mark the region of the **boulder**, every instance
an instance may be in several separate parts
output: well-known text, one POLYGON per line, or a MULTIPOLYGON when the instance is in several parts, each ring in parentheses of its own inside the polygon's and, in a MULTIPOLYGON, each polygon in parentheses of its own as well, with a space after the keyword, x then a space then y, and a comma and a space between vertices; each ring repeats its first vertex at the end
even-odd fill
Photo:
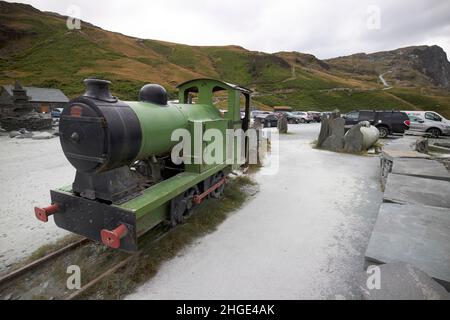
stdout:
POLYGON ((329 128, 329 135, 324 141, 321 146, 324 150, 325 149, 332 151, 342 151, 344 147, 345 122, 345 119, 341 117, 329 120, 328 124, 329 128))
POLYGON ((379 137, 379 133, 378 129, 373 126, 371 126, 369 122, 361 122, 350 129, 346 134, 344 138, 345 143, 344 147, 344 151, 348 153, 358 153, 366 151, 374 145, 378 141, 379 137))
POLYGON ((425 139, 418 139, 415 144, 415 149, 416 151, 421 153, 428 154, 429 148, 429 143, 427 138, 423 138, 425 139))
POLYGON ((318 139, 317 146, 319 148, 321 148, 324 142, 330 135, 330 129, 329 124, 332 119, 336 118, 337 117, 333 114, 329 115, 324 115, 321 120, 321 127, 318 139))
POLYGON ((359 153, 363 151, 363 136, 361 130, 362 125, 363 127, 363 123, 359 123, 359 124, 353 126, 346 134, 344 138, 344 151, 348 153, 359 153))
POLYGON ((288 131, 288 122, 287 117, 284 113, 279 119, 277 125, 278 130, 280 134, 286 134, 288 131))

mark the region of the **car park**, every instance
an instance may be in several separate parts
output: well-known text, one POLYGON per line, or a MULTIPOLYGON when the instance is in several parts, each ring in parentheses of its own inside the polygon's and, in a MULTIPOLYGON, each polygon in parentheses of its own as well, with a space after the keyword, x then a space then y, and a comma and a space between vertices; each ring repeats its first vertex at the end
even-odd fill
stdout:
POLYGON ((300 118, 300 123, 309 123, 313 121, 313 119, 311 115, 306 112, 300 111, 294 111, 296 112, 292 112, 292 114, 300 118))
POLYGON ((440 136, 446 135, 450 135, 450 125, 444 124, 446 123, 440 122, 432 121, 415 116, 409 116, 411 122, 410 126, 410 130, 415 131, 421 132, 425 132, 429 134, 433 137, 436 138, 440 136))
POLYGON ((312 111, 308 111, 308 115, 311 117, 313 122, 321 122, 321 114, 320 112, 312 111))
POLYGON ((267 115, 271 113, 272 112, 267 111, 253 110, 255 111, 251 111, 251 118, 254 119, 257 117, 261 115, 267 115))
POLYGON ((255 118, 255 121, 259 121, 263 126, 264 127, 276 127, 278 123, 279 115, 275 113, 271 113, 267 114, 263 114, 259 115, 255 118))
POLYGON ((288 123, 291 124, 298 124, 302 122, 302 118, 298 116, 291 112, 283 111, 279 112, 275 112, 279 119, 282 115, 286 115, 288 123))
POLYGON ((380 138, 385 138, 391 134, 402 134, 409 129, 410 125, 410 120, 406 113, 400 111, 390 110, 356 110, 343 115, 343 117, 345 120, 345 124, 346 130, 357 124, 363 121, 368 121, 372 125, 378 128, 380 132, 380 138))

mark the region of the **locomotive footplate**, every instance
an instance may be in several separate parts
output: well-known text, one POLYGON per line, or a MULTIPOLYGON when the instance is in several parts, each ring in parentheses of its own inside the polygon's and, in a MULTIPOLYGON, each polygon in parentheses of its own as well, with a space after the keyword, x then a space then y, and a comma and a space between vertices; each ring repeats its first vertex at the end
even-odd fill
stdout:
POLYGON ((51 193, 52 204, 57 206, 58 210, 53 214, 56 225, 61 228, 114 248, 134 252, 138 250, 136 230, 136 217, 134 212, 128 211, 115 206, 87 199, 62 191, 52 190, 51 193))

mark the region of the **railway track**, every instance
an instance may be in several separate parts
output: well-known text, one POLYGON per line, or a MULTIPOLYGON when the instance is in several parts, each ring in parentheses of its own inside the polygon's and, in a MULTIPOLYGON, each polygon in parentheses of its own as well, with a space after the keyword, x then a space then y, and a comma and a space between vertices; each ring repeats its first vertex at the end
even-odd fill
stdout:
MULTIPOLYGON (((79 298, 102 281, 114 274, 139 256, 141 251, 131 254, 108 249, 95 243, 89 239, 83 238, 44 256, 5 275, 0 277, 0 300, 19 299, 43 299, 74 300, 79 298), (102 265, 102 269, 84 283, 79 290, 68 290, 66 287, 66 280, 69 275, 62 271, 68 265, 81 259, 88 259, 89 255, 93 255, 91 264, 89 270, 93 269, 97 269, 98 265, 102 265), (54 278, 53 285, 60 289, 50 288, 48 291, 46 285, 42 293, 39 289, 53 277, 52 271, 48 272, 47 268, 58 268, 62 276, 54 278), (60 267, 53 266, 59 260, 64 260, 60 267), (77 250, 80 257, 77 258, 71 257, 77 250), (93 249, 87 247, 92 247, 101 252, 92 254, 93 249), (37 293, 34 295, 28 292, 37 293)), ((142 237, 150 244, 161 239, 171 232, 162 226, 156 228, 147 235, 142 237)))
MULTIPOLYGON (((76 250, 82 247, 91 244, 95 245, 90 239, 82 239, 46 255, 28 264, 5 275, 0 278, 0 299, 9 300, 14 299, 42 299, 73 300, 78 298, 84 294, 90 289, 125 266, 134 259, 141 253, 139 252, 131 254, 119 261, 115 261, 108 266, 92 279, 85 284, 78 290, 57 290, 62 293, 56 296, 52 295, 47 297, 43 293, 37 297, 29 296, 26 291, 32 291, 37 287, 42 286, 42 282, 33 280, 35 274, 39 274, 55 261, 65 255, 69 255, 76 250)), ((64 281, 57 281, 65 287, 66 282, 62 279, 64 281)), ((44 277, 43 282, 47 281, 44 277)))
POLYGON ((78 298, 84 294, 86 292, 104 279, 113 274, 117 271, 124 267, 130 262, 134 259, 138 257, 141 252, 137 252, 137 253, 132 254, 127 258, 119 263, 118 263, 107 270, 100 275, 83 286, 78 290, 68 296, 63 299, 65 300, 74 300, 78 298))
POLYGON ((0 278, 0 287, 4 286, 6 283, 11 281, 18 277, 19 277, 37 268, 43 264, 55 258, 60 256, 65 253, 78 247, 89 242, 89 239, 84 238, 46 255, 36 260, 5 275, 0 278))

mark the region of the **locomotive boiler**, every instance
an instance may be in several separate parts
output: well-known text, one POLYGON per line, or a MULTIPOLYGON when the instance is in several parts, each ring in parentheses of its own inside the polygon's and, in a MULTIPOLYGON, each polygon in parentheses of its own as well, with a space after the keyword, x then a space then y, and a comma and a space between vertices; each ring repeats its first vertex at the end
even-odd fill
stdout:
MULTIPOLYGON (((110 247, 127 251, 138 251, 138 237, 161 223, 166 223, 172 226, 185 221, 192 212, 192 208, 208 197, 220 197, 225 185, 227 175, 240 164, 236 161, 227 161, 225 152, 222 160, 213 164, 197 161, 193 142, 191 150, 183 150, 183 159, 193 160, 175 164, 171 156, 171 151, 178 142, 172 140, 172 133, 178 129, 186 129, 193 137, 195 128, 220 130, 225 137, 227 129, 248 129, 251 90, 243 87, 211 79, 197 79, 178 85, 180 103, 169 103, 166 91, 162 86, 152 84, 146 85, 139 91, 139 101, 120 101, 109 92, 110 81, 87 78, 85 94, 71 101, 61 114, 59 128, 62 149, 69 162, 76 168, 75 179, 71 185, 51 191, 51 206, 34 208, 37 219, 46 222, 52 215, 57 226, 64 229, 102 243, 110 247), (214 93, 222 90, 228 101, 228 111, 224 116, 213 104, 214 93), (245 99, 245 118, 241 118, 240 100, 245 99), (191 102, 195 94, 196 102, 191 102)), ((204 148, 209 142, 200 141, 204 148)), ((233 152, 233 157, 237 156, 238 152, 233 152)))

